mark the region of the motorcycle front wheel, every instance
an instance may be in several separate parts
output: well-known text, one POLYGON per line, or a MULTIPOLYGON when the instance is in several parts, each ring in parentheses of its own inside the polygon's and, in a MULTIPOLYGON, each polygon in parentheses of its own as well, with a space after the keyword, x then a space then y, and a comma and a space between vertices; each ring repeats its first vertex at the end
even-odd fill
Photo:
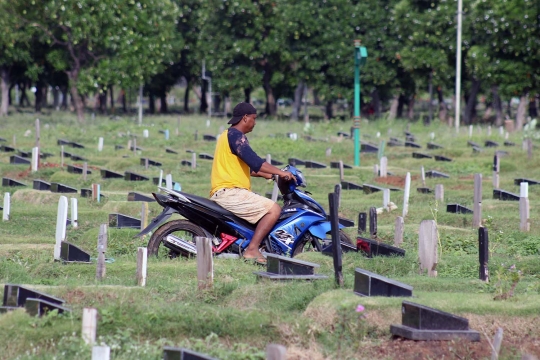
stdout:
POLYGON ((186 257, 194 256, 189 251, 177 248, 173 250, 165 246, 164 242, 167 236, 171 235, 178 239, 189 243, 195 246, 195 237, 205 237, 206 235, 202 228, 186 220, 172 220, 162 225, 154 232, 149 241, 147 246, 149 255, 151 255, 163 258, 167 257, 170 258, 175 258, 179 256, 186 257))
MULTIPOLYGON (((313 236, 308 232, 303 237, 300 241, 295 249, 294 249, 292 257, 294 257, 301 253, 305 252, 314 251, 321 251, 322 243, 321 245, 321 240, 313 236)), ((348 235, 342 230, 339 230, 340 241, 346 243, 353 245, 353 243, 348 235)))

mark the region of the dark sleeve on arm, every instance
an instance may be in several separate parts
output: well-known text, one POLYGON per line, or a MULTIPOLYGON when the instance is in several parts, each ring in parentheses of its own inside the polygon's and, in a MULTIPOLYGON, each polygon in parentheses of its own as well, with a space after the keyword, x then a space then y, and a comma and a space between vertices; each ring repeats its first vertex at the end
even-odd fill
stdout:
POLYGON ((230 128, 227 133, 230 148, 231 152, 237 156, 248 165, 253 172, 259 172, 261 167, 265 160, 261 158, 254 152, 250 146, 246 136, 240 131, 233 128, 230 128))

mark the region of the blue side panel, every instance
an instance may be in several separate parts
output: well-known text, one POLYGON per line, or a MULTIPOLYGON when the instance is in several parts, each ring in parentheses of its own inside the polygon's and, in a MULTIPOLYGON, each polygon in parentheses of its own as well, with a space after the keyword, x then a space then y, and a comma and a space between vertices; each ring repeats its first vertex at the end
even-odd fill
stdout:
MULTIPOLYGON (((331 231, 331 223, 329 222, 323 222, 309 228, 310 233, 314 236, 320 239, 325 239, 327 233, 331 231)), ((345 227, 344 226, 340 224, 339 225, 340 230, 341 229, 345 227)))
POLYGON ((295 214, 280 223, 272 230, 270 234, 272 241, 272 246, 278 245, 283 254, 290 254, 296 245, 297 241, 303 237, 303 236, 313 225, 325 220, 321 215, 309 210, 299 211, 295 214))
POLYGON ((246 240, 242 239, 238 239, 235 243, 240 246, 243 242, 244 244, 244 248, 249 244, 254 233, 250 230, 240 226, 232 222, 227 222, 227 224, 240 233, 246 240))

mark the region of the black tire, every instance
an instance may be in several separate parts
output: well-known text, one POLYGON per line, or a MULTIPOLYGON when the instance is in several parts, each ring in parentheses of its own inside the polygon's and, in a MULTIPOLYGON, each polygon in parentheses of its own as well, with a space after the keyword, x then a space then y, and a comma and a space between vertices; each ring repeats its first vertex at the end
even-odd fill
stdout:
POLYGON ((205 237, 206 235, 202 228, 186 220, 173 220, 162 225, 154 232, 149 241, 147 247, 149 255, 173 258, 180 256, 189 257, 190 253, 186 251, 184 252, 179 252, 169 249, 161 244, 164 238, 172 234, 194 244, 195 244, 195 236, 205 237))
MULTIPOLYGON (((309 233, 306 233, 293 252, 293 257, 294 257, 303 252, 314 251, 320 251, 321 246, 320 239, 313 236, 309 233)), ((348 235, 341 229, 339 233, 340 237, 340 241, 346 243, 353 245, 353 243, 348 235)), ((328 233, 327 240, 330 235, 328 233)))

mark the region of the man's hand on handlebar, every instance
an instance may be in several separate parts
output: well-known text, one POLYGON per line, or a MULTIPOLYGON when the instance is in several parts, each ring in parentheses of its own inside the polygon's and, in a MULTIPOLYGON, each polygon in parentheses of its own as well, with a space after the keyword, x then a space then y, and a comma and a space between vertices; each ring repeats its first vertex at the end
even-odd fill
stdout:
POLYGON ((284 180, 289 181, 293 179, 295 179, 294 180, 296 184, 296 178, 291 172, 287 171, 281 171, 281 172, 278 176, 282 177, 284 180))

